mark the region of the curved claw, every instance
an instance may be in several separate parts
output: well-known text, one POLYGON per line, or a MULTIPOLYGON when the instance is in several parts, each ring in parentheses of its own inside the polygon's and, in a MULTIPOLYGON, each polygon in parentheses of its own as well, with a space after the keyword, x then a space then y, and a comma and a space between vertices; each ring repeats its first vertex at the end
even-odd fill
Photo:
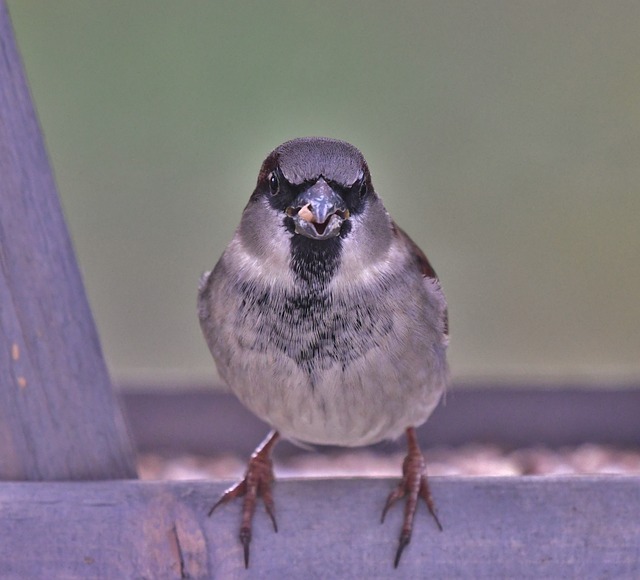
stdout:
POLYGON ((409 449, 403 465, 403 477, 400 483, 389 495, 382 513, 381 522, 384 522, 388 510, 400 499, 407 495, 403 524, 394 561, 394 568, 398 567, 403 551, 410 542, 415 514, 420 497, 425 502, 429 511, 440 531, 444 530, 436 513, 435 506, 429 488, 425 471, 426 464, 423 456, 418 446, 414 428, 408 428, 407 434, 409 449))
POLYGON ((397 568, 399 564, 401 556, 405 547, 410 543, 411 534, 402 533, 399 540, 399 544, 396 553, 394 561, 394 568, 397 568))
POLYGON ((403 497, 405 493, 404 482, 401 482, 396 489, 391 492, 388 497, 386 503, 382 512, 381 520, 381 524, 384 522, 386 515, 390 508, 394 505, 396 501, 403 497))
POLYGON ((276 532, 278 531, 275 515, 275 508, 270 486, 274 480, 272 462, 270 456, 273 447, 280 437, 274 430, 254 452, 249 462, 244 478, 239 482, 225 491, 208 512, 209 517, 221 505, 239 497, 243 497, 242 512, 242 519, 239 536, 243 550, 245 569, 249 566, 251 535, 251 527, 256 505, 258 498, 262 498, 268 515, 276 532))
POLYGON ((278 528, 275 516, 275 511, 274 513, 275 508, 273 500, 270 491, 265 491, 263 497, 263 501, 265 506, 265 510, 270 518, 275 532, 278 533, 278 528))
POLYGON ((218 500, 211 508, 208 513, 209 518, 211 516, 216 508, 230 501, 235 498, 244 496, 247 492, 247 486, 246 479, 242 480, 233 486, 227 489, 218 500))
POLYGON ((250 550, 251 536, 251 529, 247 527, 242 527, 240 531, 239 538, 241 543, 243 547, 244 559, 245 569, 248 569, 249 563, 250 550))

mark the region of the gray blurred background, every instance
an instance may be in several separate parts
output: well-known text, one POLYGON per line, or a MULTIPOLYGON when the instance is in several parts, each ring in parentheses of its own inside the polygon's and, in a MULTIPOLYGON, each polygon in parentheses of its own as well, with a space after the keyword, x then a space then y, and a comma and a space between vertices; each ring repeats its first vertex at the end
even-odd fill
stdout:
POLYGON ((361 148, 369 163, 375 184, 391 213, 427 253, 442 279, 450 304, 452 336, 451 363, 455 379, 517 383, 578 381, 584 385, 636 382, 640 375, 640 2, 575 1, 301 2, 232 2, 9 0, 9 7, 108 363, 117 383, 181 386, 214 379, 213 365, 196 321, 195 297, 199 273, 212 267, 233 233, 266 153, 286 139, 314 134, 342 138, 361 148))

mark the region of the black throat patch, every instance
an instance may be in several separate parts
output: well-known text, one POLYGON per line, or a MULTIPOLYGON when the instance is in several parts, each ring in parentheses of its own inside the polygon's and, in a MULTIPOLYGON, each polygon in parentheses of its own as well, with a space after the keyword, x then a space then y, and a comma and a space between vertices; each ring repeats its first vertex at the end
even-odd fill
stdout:
POLYGON ((291 254, 290 267, 298 280, 316 289, 325 288, 334 276, 340 264, 342 249, 342 240, 341 236, 321 241, 313 240, 299 234, 294 234, 291 239, 291 254))

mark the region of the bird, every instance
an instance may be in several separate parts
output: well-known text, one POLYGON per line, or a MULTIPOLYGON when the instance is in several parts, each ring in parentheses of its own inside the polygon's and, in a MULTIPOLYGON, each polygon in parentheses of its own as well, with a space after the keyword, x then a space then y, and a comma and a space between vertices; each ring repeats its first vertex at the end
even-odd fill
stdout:
POLYGON ((438 528, 442 529, 427 480, 425 459, 419 447, 415 429, 428 419, 448 386, 450 374, 446 356, 449 339, 447 303, 439 280, 427 257, 389 215, 373 185, 368 165, 359 149, 344 141, 322 137, 293 138, 274 149, 263 161, 256 184, 232 238, 213 270, 202 275, 198 292, 198 314, 201 328, 222 380, 245 406, 273 429, 250 457, 244 478, 225 491, 209 512, 209 516, 221 505, 242 497, 242 514, 239 538, 243 548, 245 568, 249 566, 252 523, 256 505, 261 499, 277 533, 273 488, 272 450, 281 438, 309 445, 364 446, 406 435, 408 446, 400 483, 390 492, 383 507, 381 521, 395 502, 406 497, 404 519, 393 563, 397 567, 404 549, 410 543, 417 504, 424 501, 438 528))

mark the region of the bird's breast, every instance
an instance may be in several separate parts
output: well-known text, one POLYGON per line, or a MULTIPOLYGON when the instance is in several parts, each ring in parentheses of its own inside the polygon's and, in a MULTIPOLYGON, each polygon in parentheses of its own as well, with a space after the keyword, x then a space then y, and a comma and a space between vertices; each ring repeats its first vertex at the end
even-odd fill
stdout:
POLYGON ((393 328, 393 319, 389 311, 381 310, 375 301, 359 301, 350 296, 340 296, 324 288, 303 287, 296 289, 259 288, 254 285, 240 284, 238 289, 240 298, 237 314, 238 328, 242 328, 244 347, 256 353, 276 352, 294 361, 299 368, 311 376, 333 367, 338 362, 344 369, 353 361, 362 357, 370 350, 380 344, 393 328))
POLYGON ((376 284, 311 285, 286 283, 266 283, 260 280, 221 275, 205 295, 204 324, 218 369, 233 391, 248 408, 287 437, 311 443, 350 445, 362 445, 397 436, 409 425, 419 425, 426 419, 437 402, 446 380, 446 365, 442 356, 434 348, 438 338, 424 324, 424 302, 419 279, 414 283, 401 272, 395 277, 379 277, 376 284))

